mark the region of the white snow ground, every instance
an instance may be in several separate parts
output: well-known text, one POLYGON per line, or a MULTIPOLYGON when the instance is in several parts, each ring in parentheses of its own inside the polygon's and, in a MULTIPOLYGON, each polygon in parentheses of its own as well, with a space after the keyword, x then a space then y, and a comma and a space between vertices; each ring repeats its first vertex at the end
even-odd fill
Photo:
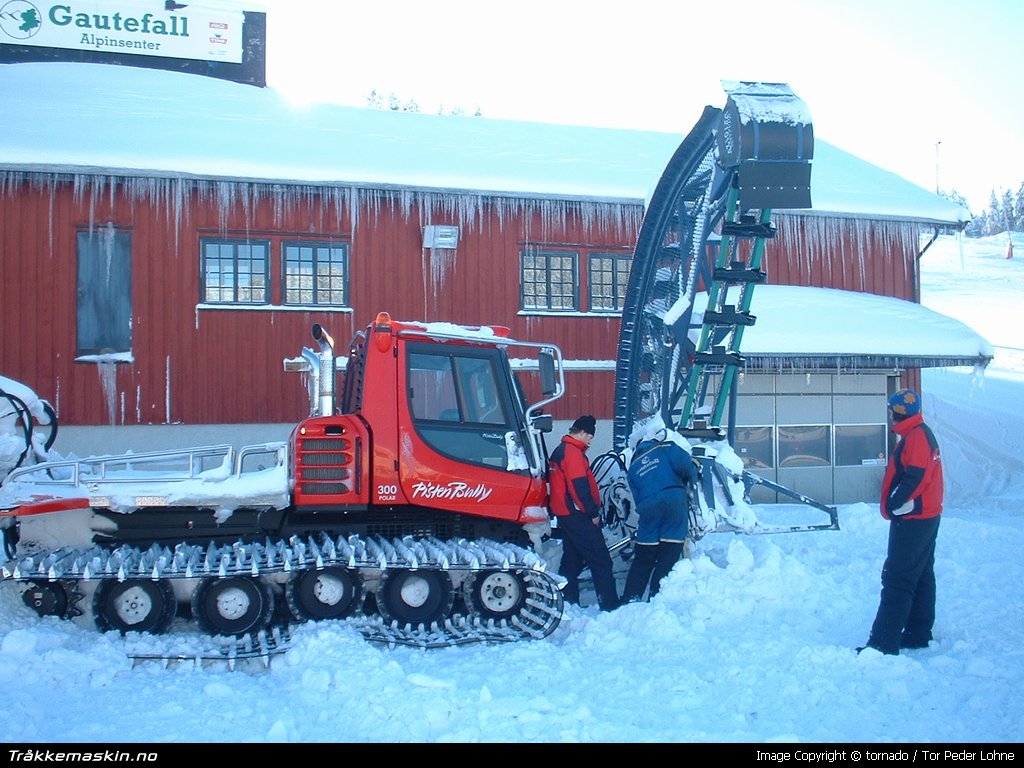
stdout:
POLYGON ((1007 260, 1006 236, 967 242, 962 258, 954 238, 943 237, 923 258, 923 304, 964 321, 996 345, 996 359, 982 378, 962 369, 926 371, 924 413, 941 441, 947 475, 947 500, 937 551, 938 617, 932 646, 893 657, 853 650, 864 642, 877 605, 887 526, 872 503, 840 506, 841 531, 761 536, 710 534, 675 568, 655 600, 602 615, 594 607, 569 607, 561 626, 546 640, 502 646, 470 646, 437 650, 371 646, 343 622, 299 626, 289 651, 264 665, 133 664, 125 655, 126 639, 54 619, 39 619, 23 605, 12 585, 0 585, 0 685, 6 693, 0 713, 0 738, 9 743, 89 743, 101 747, 124 743, 402 742, 682 742, 924 745, 994 743, 1015 754, 1024 733, 1024 606, 1020 594, 1024 565, 1024 329, 1010 321, 1024 286, 1024 258, 1007 260))

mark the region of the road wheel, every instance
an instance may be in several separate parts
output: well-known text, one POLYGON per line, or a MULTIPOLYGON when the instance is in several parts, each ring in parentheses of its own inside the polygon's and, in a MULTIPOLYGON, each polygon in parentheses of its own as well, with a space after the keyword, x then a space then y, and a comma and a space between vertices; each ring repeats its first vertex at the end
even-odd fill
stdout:
POLYGON ((344 618, 351 615, 357 609, 362 593, 362 586, 358 575, 352 571, 337 567, 329 567, 324 569, 303 571, 293 575, 289 580, 286 587, 286 595, 291 612, 298 620, 323 620, 344 618))
POLYGON ((122 582, 114 581, 104 581, 99 584, 93 596, 93 609, 96 625, 102 631, 116 630, 123 634, 131 631, 158 634, 166 631, 175 615, 176 603, 171 583, 166 580, 129 579, 122 582))
POLYGON ((52 616, 67 618, 70 601, 67 591, 60 581, 34 580, 28 583, 28 587, 22 594, 23 602, 41 617, 52 616))
POLYGON ((525 602, 528 590, 520 572, 494 570, 480 573, 473 580, 470 592, 470 603, 475 613, 485 619, 501 620, 509 618, 518 613, 525 602))
POLYGON ((269 622, 274 610, 273 596, 266 585, 254 578, 237 576, 225 578, 210 578, 203 581, 193 595, 192 610, 200 628, 211 635, 230 635, 239 636, 265 628, 269 622))
POLYGON ((453 604, 453 591, 450 578, 443 571, 398 569, 387 571, 382 579, 377 596, 378 609, 383 618, 389 622, 396 621, 400 624, 429 624, 441 621, 448 616, 453 604))

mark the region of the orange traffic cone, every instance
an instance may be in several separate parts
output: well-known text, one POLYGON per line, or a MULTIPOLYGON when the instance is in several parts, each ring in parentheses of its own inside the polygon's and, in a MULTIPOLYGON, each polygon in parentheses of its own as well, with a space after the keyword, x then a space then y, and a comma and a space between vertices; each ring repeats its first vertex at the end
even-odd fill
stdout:
POLYGON ((1013 259, 1013 246, 1012 239, 1008 241, 1008 246, 1005 258, 1008 259, 1013 259))

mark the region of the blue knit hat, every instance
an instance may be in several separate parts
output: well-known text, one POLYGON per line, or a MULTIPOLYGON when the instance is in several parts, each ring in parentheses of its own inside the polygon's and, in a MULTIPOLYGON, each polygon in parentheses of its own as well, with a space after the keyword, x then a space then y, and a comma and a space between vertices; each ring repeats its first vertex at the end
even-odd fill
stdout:
POLYGON ((897 391, 888 399, 888 409, 898 418, 907 418, 918 414, 921 410, 921 403, 920 396, 916 391, 904 388, 897 391))

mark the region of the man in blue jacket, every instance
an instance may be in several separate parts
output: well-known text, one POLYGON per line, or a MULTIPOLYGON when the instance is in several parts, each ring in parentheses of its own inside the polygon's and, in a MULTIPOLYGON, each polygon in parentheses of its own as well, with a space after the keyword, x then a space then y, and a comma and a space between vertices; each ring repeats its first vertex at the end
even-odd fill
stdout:
POLYGON ((688 488, 696 478, 697 472, 691 456, 680 444, 668 439, 665 431, 661 430, 660 434, 650 435, 638 443, 628 469, 627 478, 639 519, 636 537, 635 555, 626 580, 622 602, 632 602, 640 600, 650 584, 649 599, 658 593, 661 581, 671 570, 682 555, 688 532, 689 516, 688 488))

